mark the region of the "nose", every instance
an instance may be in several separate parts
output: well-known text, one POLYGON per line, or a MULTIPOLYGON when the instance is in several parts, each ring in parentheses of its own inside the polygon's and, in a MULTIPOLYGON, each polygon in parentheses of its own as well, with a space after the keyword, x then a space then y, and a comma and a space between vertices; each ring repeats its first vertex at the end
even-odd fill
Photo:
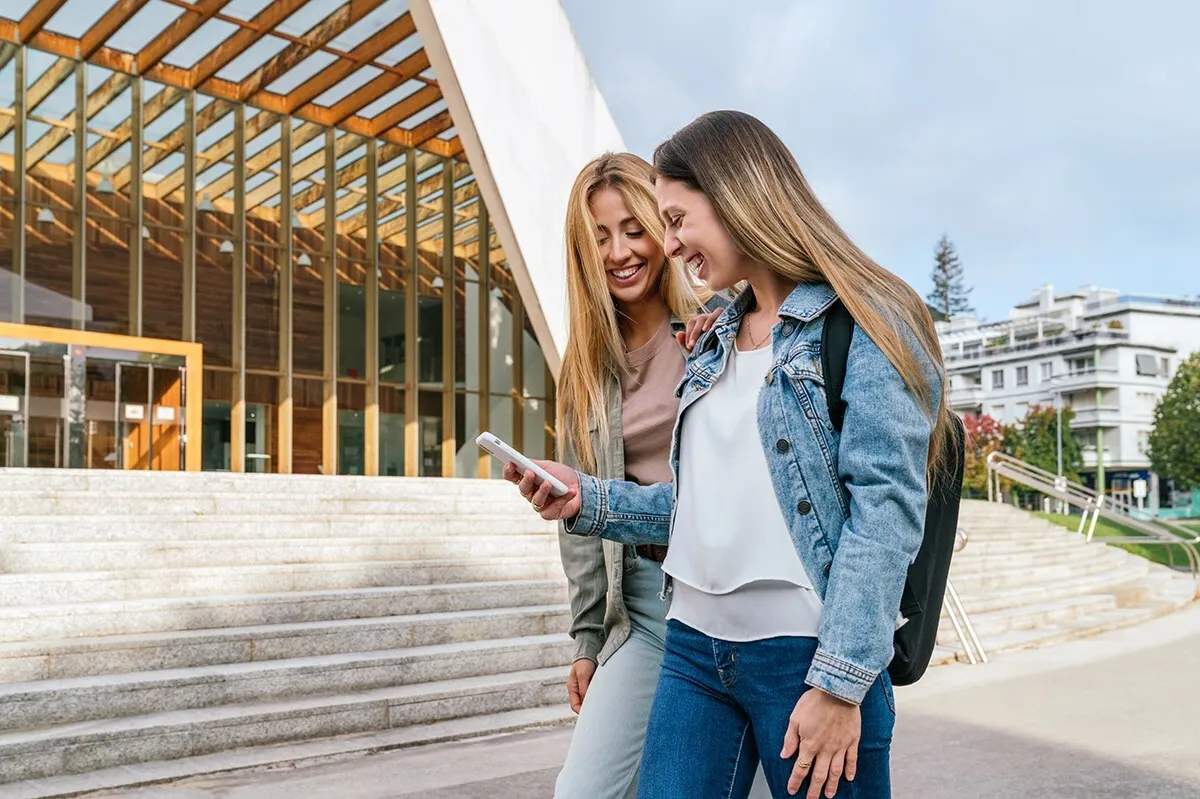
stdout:
POLYGON ((622 235, 614 235, 611 240, 609 248, 609 261, 614 264, 619 264, 625 261, 630 255, 630 251, 623 239, 622 235))
POLYGON ((678 257, 682 250, 682 245, 677 236, 674 232, 668 230, 664 236, 664 251, 667 256, 671 258, 678 257))

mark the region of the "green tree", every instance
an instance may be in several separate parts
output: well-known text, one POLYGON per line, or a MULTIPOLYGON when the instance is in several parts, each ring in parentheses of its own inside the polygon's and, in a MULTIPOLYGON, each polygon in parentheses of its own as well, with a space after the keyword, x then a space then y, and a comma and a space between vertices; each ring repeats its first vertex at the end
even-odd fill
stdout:
POLYGON ((964 271, 953 244, 944 234, 939 242, 935 251, 935 264, 931 276, 933 288, 926 298, 929 305, 943 314, 948 318, 958 314, 974 312, 968 297, 972 289, 964 286, 964 271))
POLYGON ((1149 436, 1149 457, 1153 469, 1160 477, 1172 480, 1181 491, 1200 487, 1200 352, 1195 352, 1182 363, 1154 411, 1154 426, 1149 436))
MULTIPOLYGON (((1057 473, 1057 430, 1058 416, 1054 406, 1031 406, 1026 415, 1007 435, 1003 444, 1004 449, 1020 459, 1051 473, 1057 473)), ((1063 474, 1069 480, 1079 482, 1079 470, 1082 466, 1082 450, 1069 425, 1075 414, 1072 409, 1064 407, 1062 411, 1062 452, 1063 474)), ((1037 493, 1026 489, 1016 489, 1023 495, 1037 493)))

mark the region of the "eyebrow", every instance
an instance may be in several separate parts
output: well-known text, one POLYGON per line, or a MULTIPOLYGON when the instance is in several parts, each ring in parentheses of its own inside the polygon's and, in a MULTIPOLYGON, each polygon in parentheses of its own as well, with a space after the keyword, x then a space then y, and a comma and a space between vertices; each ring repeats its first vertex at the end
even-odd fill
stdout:
POLYGON ((674 205, 672 205, 659 210, 660 216, 664 221, 668 221, 672 213, 682 213, 682 209, 674 205))
MULTIPOLYGON (((619 221, 617 226, 619 227, 623 226, 628 223, 633 222, 639 225, 641 224, 639 220, 631 215, 619 221)), ((602 230, 607 230, 606 226, 597 223, 597 229, 602 230)))

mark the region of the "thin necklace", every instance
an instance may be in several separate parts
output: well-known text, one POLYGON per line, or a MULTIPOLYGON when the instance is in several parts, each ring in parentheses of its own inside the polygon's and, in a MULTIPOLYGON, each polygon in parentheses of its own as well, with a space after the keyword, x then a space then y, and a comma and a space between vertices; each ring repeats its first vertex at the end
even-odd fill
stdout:
POLYGON ((756 350, 760 348, 763 343, 770 335, 774 325, 771 325, 764 336, 756 342, 751 331, 747 326, 747 335, 750 340, 752 350, 756 350))

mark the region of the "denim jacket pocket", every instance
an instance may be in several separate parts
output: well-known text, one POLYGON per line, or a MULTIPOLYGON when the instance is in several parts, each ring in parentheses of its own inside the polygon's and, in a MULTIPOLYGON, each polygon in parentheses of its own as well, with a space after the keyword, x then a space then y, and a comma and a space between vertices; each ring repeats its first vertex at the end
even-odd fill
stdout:
POLYGON ((827 438, 834 432, 831 422, 825 390, 825 383, 821 368, 819 356, 809 351, 801 351, 782 365, 782 371, 805 415, 816 430, 818 425, 827 438))

